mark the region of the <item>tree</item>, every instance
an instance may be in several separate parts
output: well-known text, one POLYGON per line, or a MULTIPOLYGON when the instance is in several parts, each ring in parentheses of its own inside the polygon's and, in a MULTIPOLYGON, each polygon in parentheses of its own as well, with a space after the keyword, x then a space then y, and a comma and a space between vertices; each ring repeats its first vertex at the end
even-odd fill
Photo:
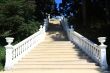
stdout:
POLYGON ((0 39, 5 39, 3 38, 8 37, 10 36, 16 38, 15 40, 18 41, 18 40, 20 41, 27 37, 33 33, 39 29, 37 28, 41 25, 40 24, 36 19, 35 12, 35 4, 33 4, 25 0, 2 0, 2 2, 0 2, 0 39))
POLYGON ((46 14, 50 14, 53 13, 55 2, 55 0, 35 0, 36 6, 36 16, 38 17, 38 21, 39 19, 42 20, 45 18, 46 14))
POLYGON ((51 15, 56 16, 56 15, 60 15, 59 11, 57 7, 57 4, 55 3, 53 11, 52 10, 51 15))

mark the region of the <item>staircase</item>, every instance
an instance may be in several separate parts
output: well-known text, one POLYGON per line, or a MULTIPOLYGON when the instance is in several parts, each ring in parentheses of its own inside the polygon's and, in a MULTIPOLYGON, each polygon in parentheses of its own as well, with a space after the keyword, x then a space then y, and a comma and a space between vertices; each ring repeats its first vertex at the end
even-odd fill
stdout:
POLYGON ((46 37, 44 42, 43 42, 35 48, 30 52, 20 61, 14 66, 13 70, 9 71, 5 71, 5 73, 17 73, 21 72, 26 73, 24 72, 29 73, 102 73, 102 72, 99 66, 97 65, 87 56, 79 49, 72 43, 69 40, 68 42, 67 36, 66 38, 64 31, 63 33, 61 27, 58 26, 60 25, 54 25, 54 28, 58 30, 56 30, 52 29, 47 32, 46 37))

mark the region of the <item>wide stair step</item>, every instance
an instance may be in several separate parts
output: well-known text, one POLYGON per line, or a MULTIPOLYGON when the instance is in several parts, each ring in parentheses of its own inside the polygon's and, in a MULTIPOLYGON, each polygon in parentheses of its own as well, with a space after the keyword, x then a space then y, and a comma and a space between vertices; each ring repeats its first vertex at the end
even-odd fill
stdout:
POLYGON ((68 65, 64 64, 60 65, 61 64, 53 65, 54 64, 50 65, 52 64, 44 65, 46 64, 38 65, 40 64, 28 65, 30 64, 26 65, 24 64, 22 65, 18 65, 15 67, 13 68, 16 69, 24 69, 22 68, 27 69, 71 69, 84 68, 89 68, 87 69, 93 68, 97 68, 98 69, 100 67, 93 65, 91 65, 87 64, 89 65, 83 64, 85 65, 82 64, 80 65, 76 64, 78 65, 74 64, 68 64, 70 65, 66 64, 68 65))
POLYGON ((10 71, 0 72, 3 73, 102 73, 104 72, 99 69, 24 69, 26 70, 22 69, 16 70, 15 68, 15 71, 10 71))
POLYGON ((80 64, 85 65, 97 65, 95 63, 82 60, 80 61, 38 61, 40 62, 32 61, 34 62, 30 61, 22 61, 17 64, 18 65, 24 65, 22 64, 29 65, 43 65, 41 64, 46 65, 50 64, 53 65, 63 65, 61 64, 65 65, 69 65, 67 64, 72 65, 79 65, 77 64, 82 65, 80 64))

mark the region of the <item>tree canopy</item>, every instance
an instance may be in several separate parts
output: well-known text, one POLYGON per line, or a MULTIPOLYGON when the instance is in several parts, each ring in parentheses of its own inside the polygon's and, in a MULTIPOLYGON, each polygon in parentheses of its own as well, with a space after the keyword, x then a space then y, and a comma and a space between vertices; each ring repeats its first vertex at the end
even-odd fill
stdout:
POLYGON ((44 17, 48 15, 46 14, 52 14, 54 10, 55 4, 55 0, 35 0, 36 6, 36 15, 38 18, 39 19, 46 18, 44 17))
POLYGON ((0 0, 0 40, 4 39, 6 37, 10 36, 16 38, 15 40, 20 40, 18 41, 22 40, 33 33, 37 31, 41 23, 42 24, 44 19, 44 17, 45 19, 47 15, 50 14, 55 14, 57 10, 56 7, 56 5, 55 0, 0 0))

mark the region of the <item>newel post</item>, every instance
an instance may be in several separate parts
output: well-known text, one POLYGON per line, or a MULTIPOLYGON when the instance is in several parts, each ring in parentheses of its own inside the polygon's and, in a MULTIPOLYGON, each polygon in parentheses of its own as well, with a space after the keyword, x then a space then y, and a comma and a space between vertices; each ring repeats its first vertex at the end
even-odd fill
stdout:
POLYGON ((41 31, 43 27, 44 26, 40 25, 39 31, 41 31))
POLYGON ((41 35, 41 37, 39 37, 41 39, 41 41, 44 40, 44 37, 45 37, 45 29, 43 28, 44 26, 40 25, 40 28, 39 30, 41 35), (42 38, 41 37, 42 37, 42 38))
POLYGON ((106 70, 108 67, 106 55, 106 51, 107 45, 104 44, 105 40, 106 42, 106 37, 99 37, 98 39, 101 44, 99 45, 100 53, 100 65, 102 69, 106 70))
POLYGON ((5 59, 6 59, 5 63, 5 67, 4 68, 5 70, 9 70, 12 69, 13 66, 12 57, 13 45, 11 43, 13 42, 14 38, 8 37, 6 38, 5 38, 7 43, 9 44, 5 46, 6 50, 6 55, 5 59))
POLYGON ((41 35, 42 33, 43 35, 43 30, 42 32, 43 26, 41 24, 39 30, 41 35))

